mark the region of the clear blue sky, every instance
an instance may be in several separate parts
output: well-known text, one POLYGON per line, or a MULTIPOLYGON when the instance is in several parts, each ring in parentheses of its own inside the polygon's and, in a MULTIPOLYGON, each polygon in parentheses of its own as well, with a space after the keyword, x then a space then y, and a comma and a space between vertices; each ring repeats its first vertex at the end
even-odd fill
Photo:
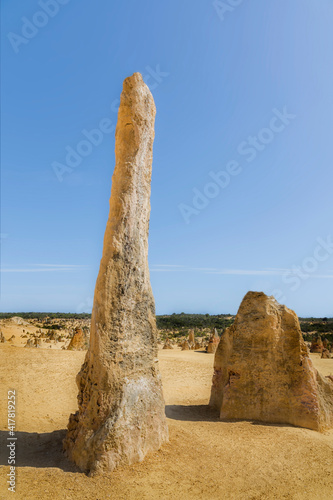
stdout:
POLYGON ((136 1, 40 0, 3 0, 2 5, 2 256, 1 311, 90 311, 102 248, 114 162, 114 132, 104 132, 93 138, 97 145, 82 142, 85 131, 116 124, 117 103, 124 78, 139 70, 145 76, 157 106, 152 185, 149 261, 157 312, 235 313, 245 293, 252 289, 274 294, 300 315, 333 316, 332 132, 333 128, 333 5, 331 0, 242 1, 236 8, 203 0, 136 1), (66 162, 67 147, 81 151, 74 164, 66 162), (219 186, 211 177, 218 173, 219 186), (59 174, 60 163, 68 169, 59 174))

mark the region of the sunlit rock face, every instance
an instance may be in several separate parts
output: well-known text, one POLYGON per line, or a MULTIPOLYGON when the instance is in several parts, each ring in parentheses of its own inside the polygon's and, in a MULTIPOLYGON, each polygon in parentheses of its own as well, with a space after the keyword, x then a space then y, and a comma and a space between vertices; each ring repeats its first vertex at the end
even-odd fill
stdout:
POLYGON ((64 448, 69 457, 83 470, 93 473, 104 470, 111 471, 121 464, 131 464, 141 461, 148 452, 155 451, 168 439, 164 400, 158 364, 154 298, 151 289, 148 265, 148 238, 155 109, 153 98, 140 73, 136 73, 124 81, 116 131, 116 163, 112 181, 109 216, 105 233, 102 259, 96 284, 91 324, 90 345, 85 361, 77 377, 79 411, 70 417, 64 448))
POLYGON ((240 306, 234 324, 226 330, 222 336, 215 355, 213 381, 210 401, 210 405, 216 408, 223 419, 245 419, 276 423, 285 423, 321 431, 333 427, 333 382, 327 377, 322 377, 313 366, 302 336, 297 315, 285 306, 278 303, 275 299, 260 292, 248 292, 240 306))

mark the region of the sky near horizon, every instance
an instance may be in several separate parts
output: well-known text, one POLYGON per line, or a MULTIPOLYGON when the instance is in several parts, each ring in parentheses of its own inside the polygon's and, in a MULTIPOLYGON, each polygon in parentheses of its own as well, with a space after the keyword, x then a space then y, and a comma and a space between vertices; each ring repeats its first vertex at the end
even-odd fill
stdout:
POLYGON ((303 316, 333 316, 332 134, 333 126, 333 4, 330 0, 230 1, 158 1, 90 2, 86 0, 5 0, 1 2, 2 20, 1 300, 1 311, 90 312, 103 244, 114 163, 114 130, 123 79, 139 70, 155 97, 156 111, 149 245, 149 264, 157 314, 188 313, 235 313, 247 290, 265 291, 303 316))

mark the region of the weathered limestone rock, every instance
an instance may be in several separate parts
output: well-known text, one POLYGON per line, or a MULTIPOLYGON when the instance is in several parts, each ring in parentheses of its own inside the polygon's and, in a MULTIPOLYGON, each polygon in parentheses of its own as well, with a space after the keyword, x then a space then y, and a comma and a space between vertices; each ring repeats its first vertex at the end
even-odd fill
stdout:
POLYGON ((200 342, 198 341, 195 342, 194 350, 198 350, 201 349, 202 346, 200 342))
POLYGON ((168 338, 166 338, 165 345, 164 343, 163 349, 173 349, 172 344, 171 346, 170 339, 168 338))
POLYGON ((321 353, 323 349, 323 345, 320 335, 319 337, 313 338, 310 349, 311 354, 312 353, 321 353))
POLYGON ((331 359, 331 357, 330 353, 328 349, 323 349, 321 356, 322 359, 331 359))
POLYGON ((181 347, 183 348, 181 349, 182 351, 186 350, 190 350, 190 346, 187 340, 184 340, 181 347))
POLYGON ((302 336, 297 315, 285 306, 279 304, 274 298, 258 292, 248 292, 241 304, 234 323, 231 327, 227 328, 221 338, 215 357, 213 383, 210 404, 218 410, 222 419, 248 419, 276 423, 285 423, 317 430, 333 427, 333 383, 326 377, 322 377, 313 366, 302 336))
POLYGON ((33 345, 34 347, 39 348, 42 346, 42 341, 39 337, 35 337, 33 343, 34 341, 33 345))
POLYGON ((86 350, 88 347, 87 343, 88 345, 87 339, 84 334, 81 328, 77 327, 76 326, 75 331, 75 332, 69 344, 67 349, 70 350, 86 350))
POLYGON ((190 345, 190 346, 195 343, 195 341, 194 330, 190 330, 189 332, 188 341, 190 345))
POLYGON ((209 340, 208 344, 206 348, 206 352, 209 353, 215 353, 216 351, 220 341, 220 337, 219 337, 216 329, 214 329, 214 331, 209 340))
POLYGON ((116 163, 112 181, 109 216, 104 239, 103 253, 96 285, 91 323, 90 346, 84 363, 77 377, 79 410, 75 415, 71 414, 64 446, 68 455, 81 469, 94 473, 104 470, 111 471, 119 465, 141 462, 148 452, 155 451, 168 439, 165 409, 157 356, 157 335, 154 300, 151 288, 148 264, 148 231, 149 227, 152 154, 154 131, 155 107, 152 95, 138 72, 124 80, 116 131, 116 163))

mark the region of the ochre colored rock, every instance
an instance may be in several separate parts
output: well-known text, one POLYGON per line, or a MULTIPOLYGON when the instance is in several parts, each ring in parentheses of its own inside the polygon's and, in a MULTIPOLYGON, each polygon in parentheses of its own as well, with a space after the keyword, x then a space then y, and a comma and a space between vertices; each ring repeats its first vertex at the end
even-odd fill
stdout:
POLYGON ((105 233, 102 259, 96 284, 91 322, 90 344, 85 361, 77 377, 79 411, 70 417, 67 435, 64 441, 64 448, 68 456, 83 470, 93 473, 113 470, 119 465, 132 464, 142 461, 147 453, 158 450, 168 438, 165 409, 157 356, 157 335, 154 300, 151 288, 148 264, 148 239, 153 140, 154 134, 155 107, 152 95, 138 72, 124 80, 116 131, 116 163, 112 181, 109 217, 105 233))
POLYGON ((323 359, 331 359, 331 357, 330 353, 328 349, 323 349, 321 357, 323 359))
POLYGON ((190 345, 195 343, 195 341, 194 330, 190 330, 189 332, 188 341, 190 345))
POLYGON ((181 349, 182 351, 186 350, 190 350, 190 346, 187 340, 184 340, 182 344, 181 349))
POLYGON ((320 336, 315 338, 314 337, 311 344, 310 351, 312 353, 321 353, 323 349, 323 344, 320 336))
POLYGON ((88 346, 87 345, 87 340, 81 328, 77 327, 76 326, 75 331, 75 332, 69 344, 67 349, 70 350, 86 350, 88 346))
POLYGON ((322 377, 313 366, 302 336, 297 315, 285 306, 279 304, 275 299, 260 292, 249 292, 243 299, 234 323, 222 335, 215 357, 213 383, 210 404, 218 410, 222 419, 246 419, 276 423, 285 423, 321 431, 333 426, 333 383, 326 377, 322 377))
POLYGON ((163 349, 173 349, 172 344, 171 346, 170 340, 171 339, 167 338, 163 347, 163 349))
POLYGON ((6 343, 6 340, 1 330, 0 332, 0 343, 6 343))
POLYGON ((220 341, 220 337, 219 337, 216 329, 214 329, 214 331, 209 340, 208 344, 206 348, 206 352, 209 353, 215 353, 216 351, 220 341))
POLYGON ((34 347, 39 348, 42 346, 42 341, 39 337, 35 336, 34 341, 34 347))

